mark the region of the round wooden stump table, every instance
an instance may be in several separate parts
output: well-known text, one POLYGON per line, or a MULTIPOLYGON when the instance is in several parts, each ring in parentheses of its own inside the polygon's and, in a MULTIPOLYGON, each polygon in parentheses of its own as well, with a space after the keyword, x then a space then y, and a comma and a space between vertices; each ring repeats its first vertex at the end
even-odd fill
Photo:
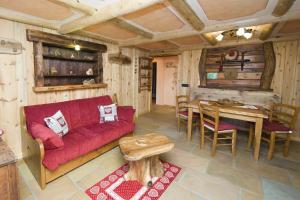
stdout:
POLYGON ((124 137, 119 141, 120 149, 123 154, 125 159, 129 162, 129 170, 124 176, 125 180, 136 180, 144 185, 151 186, 153 177, 162 177, 164 173, 163 166, 159 159, 159 154, 161 154, 170 151, 174 147, 174 143, 167 137, 163 135, 155 133, 150 133, 150 134, 128 137, 124 137))

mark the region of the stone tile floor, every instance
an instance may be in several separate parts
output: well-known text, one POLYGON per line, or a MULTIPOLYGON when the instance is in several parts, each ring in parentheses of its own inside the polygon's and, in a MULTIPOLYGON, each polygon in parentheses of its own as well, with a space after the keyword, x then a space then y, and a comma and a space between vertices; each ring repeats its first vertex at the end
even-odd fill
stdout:
MULTIPOLYGON (((276 152, 272 161, 266 160, 267 146, 262 143, 260 159, 258 162, 252 161, 252 152, 246 150, 247 133, 238 132, 238 149, 236 157, 233 158, 228 147, 224 148, 220 147, 215 157, 210 157, 210 144, 208 141, 203 149, 199 149, 199 135, 198 130, 194 130, 192 142, 187 142, 184 125, 180 133, 177 132, 174 108, 162 106, 155 106, 153 111, 139 117, 137 121, 136 134, 144 134, 152 132, 156 132, 164 134, 172 138, 175 143, 175 149, 169 153, 163 155, 162 158, 182 167, 183 169, 176 179, 163 195, 161 200, 233 200, 293 200, 300 199, 300 143, 292 142, 290 150, 290 154, 288 158, 284 158, 281 153, 281 148, 276 152)), ((18 162, 18 167, 20 174, 21 184, 20 191, 22 200, 82 200, 89 199, 84 191, 120 166, 125 163, 117 147, 101 156, 74 170, 62 177, 48 184, 45 190, 42 191, 24 162, 22 160, 18 162)))

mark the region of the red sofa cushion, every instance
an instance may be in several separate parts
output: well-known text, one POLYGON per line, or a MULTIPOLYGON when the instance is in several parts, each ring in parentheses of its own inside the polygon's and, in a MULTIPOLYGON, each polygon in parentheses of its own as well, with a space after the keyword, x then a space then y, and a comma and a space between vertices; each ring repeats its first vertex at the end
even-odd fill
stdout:
POLYGON ((133 122, 134 118, 135 110, 132 106, 118 106, 117 108, 118 120, 119 120, 123 121, 122 120, 130 122, 133 122))
POLYGON ((270 132, 290 132, 291 134, 292 130, 291 129, 287 127, 283 124, 278 122, 266 120, 264 120, 263 123, 263 131, 270 132))
POLYGON ((38 138, 43 142, 45 150, 46 149, 54 149, 63 147, 64 145, 62 138, 60 137, 50 129, 45 126, 41 124, 35 123, 33 123, 31 127, 32 133, 32 135, 34 139, 38 138))
POLYGON ((113 141, 118 139, 123 136, 133 131, 135 126, 134 124, 124 120, 120 120, 118 121, 100 124, 99 122, 82 127, 77 128, 70 131, 67 135, 63 137, 64 147, 60 149, 46 150, 45 155, 43 162, 44 166, 50 170, 55 170, 58 166, 87 153, 97 149, 98 148, 113 141))
POLYGON ((88 98, 62 102, 45 104, 35 105, 29 106, 25 106, 24 109, 28 131, 32 134, 31 125, 35 122, 40 124, 44 124, 44 118, 51 116, 59 110, 62 112, 68 124, 70 130, 83 126, 100 122, 99 112, 97 106, 100 105, 108 105, 112 103, 110 96, 99 96, 101 97, 88 98))

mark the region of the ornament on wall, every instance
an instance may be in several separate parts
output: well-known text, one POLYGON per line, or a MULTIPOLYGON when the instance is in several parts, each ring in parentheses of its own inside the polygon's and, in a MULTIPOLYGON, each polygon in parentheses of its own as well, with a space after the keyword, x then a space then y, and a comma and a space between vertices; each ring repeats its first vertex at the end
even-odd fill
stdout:
POLYGON ((93 75, 93 70, 94 69, 90 68, 86 71, 86 75, 93 75))
POLYGON ((22 46, 23 45, 19 42, 11 39, 1 38, 0 39, 0 54, 12 54, 14 55, 21 54, 24 49, 22 46))

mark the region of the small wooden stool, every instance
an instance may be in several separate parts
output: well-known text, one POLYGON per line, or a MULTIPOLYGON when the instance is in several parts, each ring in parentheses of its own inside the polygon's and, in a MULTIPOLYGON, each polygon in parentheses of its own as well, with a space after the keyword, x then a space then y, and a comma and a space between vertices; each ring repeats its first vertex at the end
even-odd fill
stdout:
POLYGON ((124 159, 129 160, 129 171, 124 176, 125 180, 136 180, 145 185, 152 186, 152 177, 162 177, 164 172, 162 164, 159 159, 159 154, 161 154, 170 151, 174 146, 174 145, 169 138, 163 135, 155 133, 150 133, 150 134, 128 137, 123 137, 119 142, 120 147, 121 151, 124 155, 124 159))

